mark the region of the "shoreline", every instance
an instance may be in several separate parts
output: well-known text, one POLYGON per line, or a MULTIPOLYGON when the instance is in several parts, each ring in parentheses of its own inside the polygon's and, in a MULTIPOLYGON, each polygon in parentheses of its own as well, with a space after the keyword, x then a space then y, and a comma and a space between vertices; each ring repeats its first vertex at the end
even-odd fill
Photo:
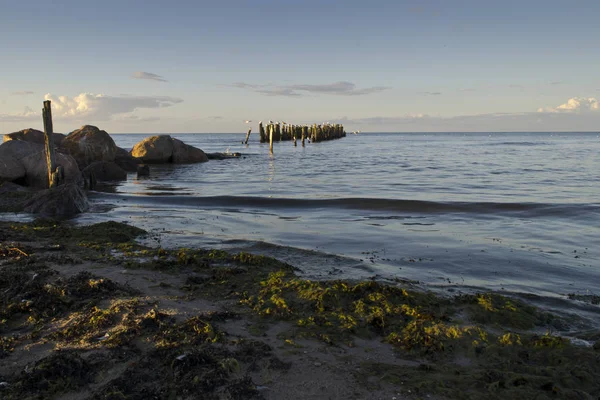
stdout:
POLYGON ((151 248, 139 245, 134 239, 146 232, 121 223, 108 222, 77 228, 64 223, 38 220, 28 223, 0 222, 2 317, 1 375, 3 398, 33 398, 41 394, 55 398, 131 399, 152 397, 195 398, 201 393, 207 398, 455 398, 509 398, 599 396, 600 371, 600 330, 586 329, 584 321, 569 320, 541 311, 526 303, 489 292, 444 298, 399 282, 392 285, 369 280, 310 281, 296 277, 293 267, 269 257, 243 253, 231 254, 221 250, 151 248), (579 324, 581 329, 569 340, 554 334, 579 324))

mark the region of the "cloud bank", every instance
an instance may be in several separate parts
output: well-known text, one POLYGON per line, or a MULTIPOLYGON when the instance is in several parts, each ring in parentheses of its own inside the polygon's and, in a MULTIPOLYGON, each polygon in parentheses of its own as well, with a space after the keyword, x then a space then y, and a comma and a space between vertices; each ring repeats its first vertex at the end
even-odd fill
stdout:
POLYGON ((597 99, 592 97, 588 98, 572 97, 565 103, 553 108, 539 108, 537 112, 561 113, 562 112, 578 113, 587 112, 596 112, 600 111, 600 105, 597 99))
MULTIPOLYGON (((86 122, 113 120, 119 118, 122 120, 129 118, 131 120, 144 120, 130 114, 139 109, 153 109, 170 107, 183 101, 182 99, 164 96, 110 96, 102 94, 82 93, 75 97, 63 96, 57 96, 47 93, 43 99, 52 101, 52 110, 53 118, 78 121, 82 120, 86 122)), ((27 107, 23 113, 11 114, 0 114, 0 120, 10 122, 26 121, 37 118, 41 119, 41 111, 36 112, 27 107)))
POLYGON ((263 85, 251 84, 243 82, 238 82, 228 86, 250 90, 255 92, 271 96, 278 96, 297 97, 309 94, 320 94, 346 96, 355 96, 366 95, 379 92, 390 89, 390 87, 380 86, 358 89, 354 83, 345 81, 341 81, 328 84, 305 84, 283 85, 275 85, 269 84, 263 85))
POLYGON ((162 82, 168 82, 165 78, 159 75, 153 73, 140 71, 137 71, 132 74, 132 78, 136 79, 140 79, 151 80, 162 82))

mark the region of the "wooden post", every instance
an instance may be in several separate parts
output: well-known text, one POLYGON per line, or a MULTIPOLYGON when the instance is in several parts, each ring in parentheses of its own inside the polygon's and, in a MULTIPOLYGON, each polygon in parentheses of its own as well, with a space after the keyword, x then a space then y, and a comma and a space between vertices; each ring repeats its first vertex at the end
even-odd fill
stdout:
POLYGON ((262 121, 260 121, 259 124, 259 129, 260 143, 264 143, 266 140, 265 130, 263 126, 262 121))
POLYGON ((247 133, 246 136, 244 144, 248 145, 246 144, 248 144, 249 137, 251 133, 252 128, 249 128, 247 133))
POLYGON ((307 131, 307 126, 302 126, 301 128, 302 130, 301 135, 301 139, 302 145, 304 148, 305 144, 305 139, 307 131))
POLYGON ((273 151, 273 138, 274 128, 273 124, 270 124, 269 126, 269 130, 270 136, 269 134, 270 146, 270 152, 272 155, 273 151))
POLYGON ((52 143, 53 125, 52 121, 51 106, 51 101, 47 100, 43 103, 44 106, 42 110, 43 121, 44 127, 45 149, 46 153, 46 160, 48 172, 48 181, 49 187, 53 187, 59 184, 59 180, 57 178, 56 183, 53 178, 53 174, 55 171, 55 162, 54 149, 52 143))

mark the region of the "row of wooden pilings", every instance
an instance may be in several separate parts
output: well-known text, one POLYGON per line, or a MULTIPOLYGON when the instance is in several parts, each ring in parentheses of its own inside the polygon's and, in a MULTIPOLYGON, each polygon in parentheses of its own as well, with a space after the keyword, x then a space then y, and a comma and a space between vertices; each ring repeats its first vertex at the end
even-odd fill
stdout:
MULTIPOLYGON (((306 139, 310 142, 317 142, 338 139, 346 136, 343 125, 339 124, 327 124, 299 125, 275 123, 269 123, 265 125, 259 121, 259 129, 260 143, 269 143, 272 151, 272 143, 279 141, 293 141, 295 147, 299 139, 304 147, 306 139)), ((246 135, 246 144, 250 132, 246 135)))

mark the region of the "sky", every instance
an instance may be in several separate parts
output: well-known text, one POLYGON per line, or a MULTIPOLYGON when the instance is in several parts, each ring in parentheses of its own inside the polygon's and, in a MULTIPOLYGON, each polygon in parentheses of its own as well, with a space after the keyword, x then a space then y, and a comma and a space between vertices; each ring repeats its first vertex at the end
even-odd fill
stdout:
POLYGON ((133 0, 76 1, 0 0, 0 134, 31 127, 42 130, 41 108, 44 100, 52 100, 54 131, 67 133, 87 123, 113 133, 152 133, 243 132, 263 120, 278 120, 298 124, 327 122, 344 124, 347 131, 379 132, 492 131, 600 131, 600 1, 508 0, 501 1, 431 0, 413 1, 297 0, 143 1, 133 0))

